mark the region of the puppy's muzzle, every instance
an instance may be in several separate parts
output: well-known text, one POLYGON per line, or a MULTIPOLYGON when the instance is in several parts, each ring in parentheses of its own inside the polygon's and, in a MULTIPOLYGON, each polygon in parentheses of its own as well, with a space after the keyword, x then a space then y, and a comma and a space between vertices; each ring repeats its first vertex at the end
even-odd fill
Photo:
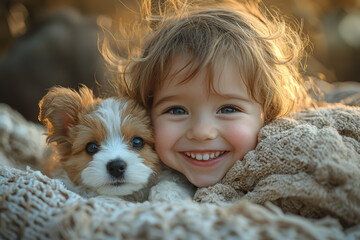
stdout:
POLYGON ((117 179, 119 179, 123 178, 124 174, 126 170, 127 166, 126 162, 120 159, 115 159, 111 161, 107 164, 107 170, 109 174, 113 177, 117 179))

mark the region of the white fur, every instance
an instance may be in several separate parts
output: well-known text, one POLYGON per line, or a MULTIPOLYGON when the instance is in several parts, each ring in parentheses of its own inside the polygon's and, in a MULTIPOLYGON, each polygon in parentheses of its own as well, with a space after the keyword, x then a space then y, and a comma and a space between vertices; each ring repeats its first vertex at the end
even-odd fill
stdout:
POLYGON ((124 102, 119 101, 121 100, 117 100, 110 98, 102 101, 99 108, 95 111, 95 115, 103 122, 107 132, 109 138, 120 137, 118 136, 122 137, 121 128, 121 127, 125 122, 128 118, 130 116, 122 116, 122 110, 126 108, 128 103, 124 102))
POLYGON ((149 198, 150 201, 175 201, 192 200, 195 193, 196 187, 189 182, 184 175, 171 169, 167 168, 163 170, 160 176, 159 182, 150 189, 149 198))

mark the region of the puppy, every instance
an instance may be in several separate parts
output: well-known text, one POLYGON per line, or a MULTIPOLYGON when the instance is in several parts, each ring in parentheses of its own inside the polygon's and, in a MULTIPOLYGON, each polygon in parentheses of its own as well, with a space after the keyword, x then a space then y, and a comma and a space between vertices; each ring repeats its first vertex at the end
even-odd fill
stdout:
POLYGON ((40 109, 39 120, 43 122, 48 130, 47 142, 53 144, 56 153, 43 171, 51 177, 60 178, 69 189, 85 197, 92 197, 101 195, 112 196, 119 196, 124 199, 134 201, 142 201, 147 200, 150 188, 155 182, 162 167, 159 158, 155 152, 150 120, 145 110, 132 100, 121 98, 114 98, 100 99, 94 97, 91 90, 83 85, 78 93, 70 89, 61 87, 53 87, 42 99, 39 104, 40 109))

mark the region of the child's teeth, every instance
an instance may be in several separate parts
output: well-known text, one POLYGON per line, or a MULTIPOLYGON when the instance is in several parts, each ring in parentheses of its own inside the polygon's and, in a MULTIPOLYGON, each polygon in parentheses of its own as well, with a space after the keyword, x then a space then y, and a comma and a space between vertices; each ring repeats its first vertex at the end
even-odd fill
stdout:
POLYGON ((185 152, 186 155, 191 158, 198 160, 210 160, 216 157, 218 157, 225 152, 215 152, 202 154, 198 153, 198 154, 187 152, 185 152))

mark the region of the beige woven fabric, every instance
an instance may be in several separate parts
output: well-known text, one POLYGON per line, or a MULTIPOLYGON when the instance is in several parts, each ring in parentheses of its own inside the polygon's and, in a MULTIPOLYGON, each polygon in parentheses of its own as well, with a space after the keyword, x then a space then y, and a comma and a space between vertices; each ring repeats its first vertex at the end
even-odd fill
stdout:
POLYGON ((0 103, 0 165, 12 166, 23 169, 27 166, 36 167, 41 167, 44 160, 48 153, 45 140, 47 138, 43 134, 45 131, 41 125, 26 121, 23 116, 9 107, 8 105, 0 103))
POLYGON ((211 187, 199 189, 194 197, 197 202, 155 202, 133 203, 114 198, 101 197, 86 199, 66 189, 60 181, 48 178, 39 172, 30 169, 24 170, 28 160, 35 167, 41 165, 46 153, 41 127, 27 122, 9 108, 0 105, 0 119, 7 119, 6 125, 0 121, 0 151, 1 155, 0 174, 0 239, 222 239, 360 239, 360 195, 359 191, 360 177, 360 108, 336 104, 316 109, 309 109, 291 118, 279 119, 261 129, 258 147, 246 155, 243 161, 238 161, 221 182, 211 187))
POLYGON ((263 204, 267 201, 271 201, 287 212, 291 212, 306 217, 318 218, 329 215, 339 219, 346 226, 360 224, 360 108, 336 104, 314 109, 309 109, 297 114, 292 118, 284 118, 276 120, 261 129, 259 136, 259 142, 255 150, 248 153, 243 160, 236 163, 219 183, 211 187, 199 189, 195 195, 195 199, 200 202, 215 202, 232 201, 243 198, 255 203, 263 204))
POLYGON ((37 171, 23 171, 8 167, 0 166, 0 239, 347 239, 353 239, 360 236, 360 231, 356 230, 345 232, 337 220, 329 218, 313 221, 293 215, 285 215, 275 206, 264 207, 244 201, 237 202, 233 204, 218 206, 214 204, 198 204, 194 202, 182 202, 172 203, 156 202, 132 203, 123 201, 119 199, 96 198, 84 199, 78 195, 66 189, 59 180, 51 180, 37 171))

